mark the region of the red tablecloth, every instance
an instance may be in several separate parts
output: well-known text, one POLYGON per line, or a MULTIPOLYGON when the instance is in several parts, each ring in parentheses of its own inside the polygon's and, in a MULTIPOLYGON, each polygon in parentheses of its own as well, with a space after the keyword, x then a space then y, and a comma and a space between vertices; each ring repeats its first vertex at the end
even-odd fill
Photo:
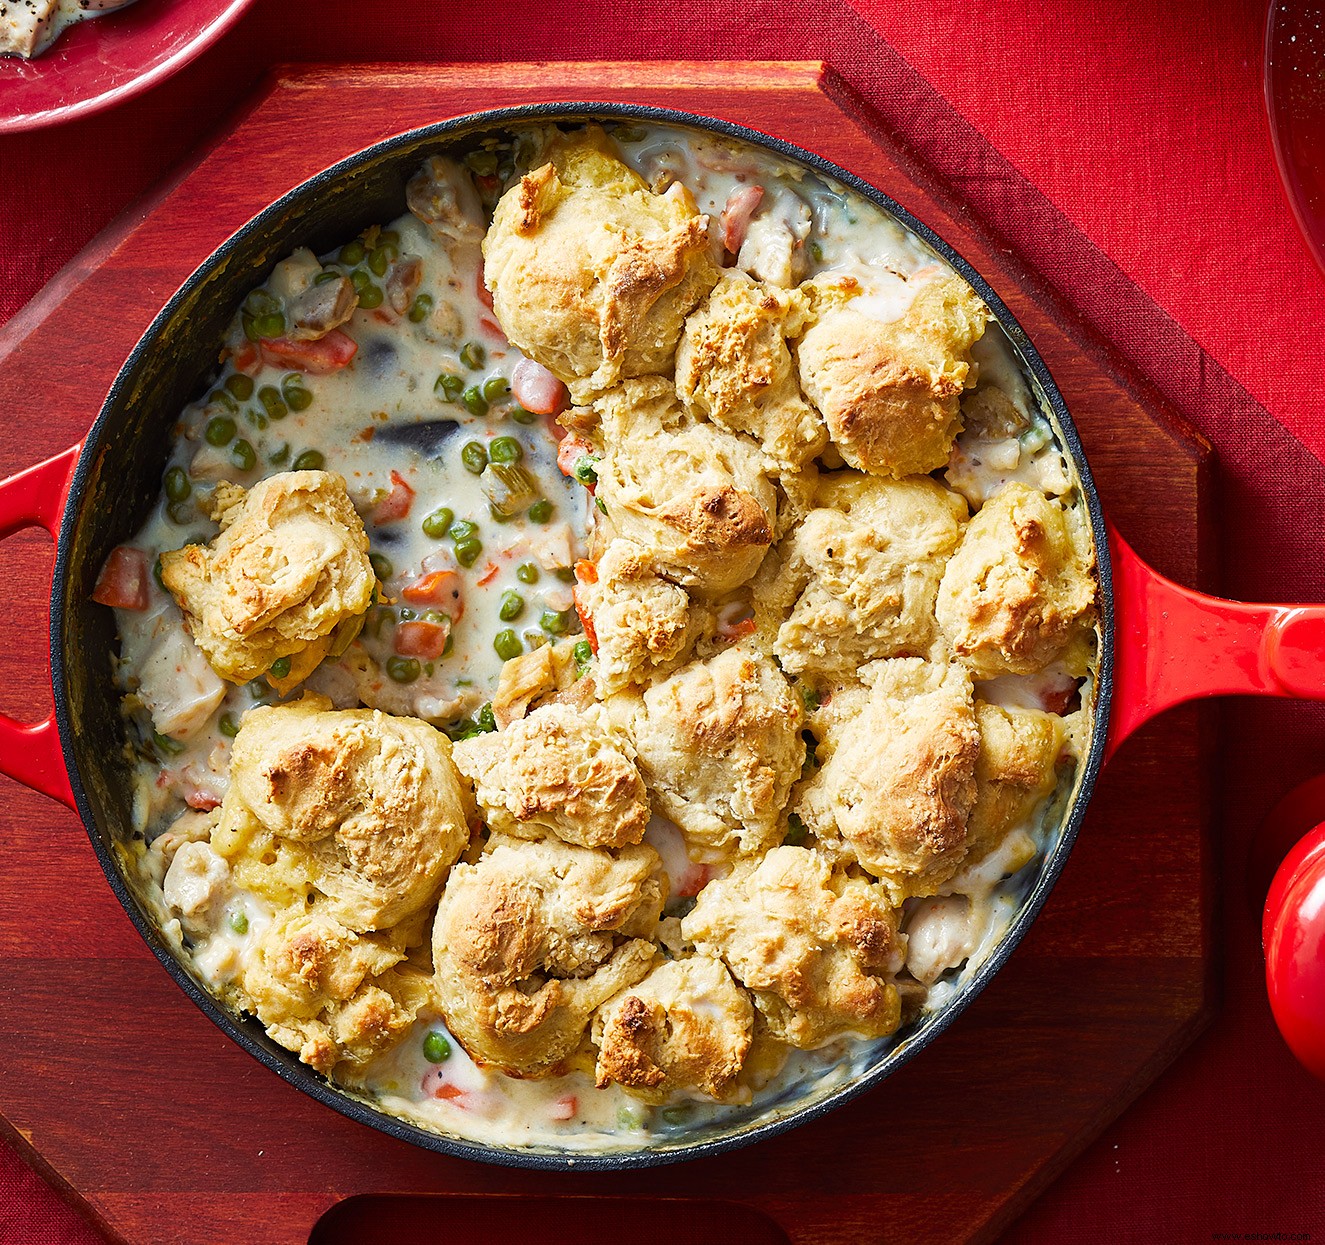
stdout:
MULTIPOLYGON (((1325 599, 1325 423, 1318 416, 1325 287, 1296 232, 1275 172, 1260 87, 1265 2, 972 0, 960 5, 895 5, 876 0, 817 0, 803 6, 748 0, 729 10, 696 1, 509 4, 261 0, 232 33, 173 81, 111 114, 52 131, 0 141, 0 321, 17 311, 93 234, 189 153, 273 62, 297 60, 725 58, 826 59, 963 191, 1209 438, 1219 452, 1225 593, 1261 599, 1325 599)), ((1263 812, 1290 787, 1325 767, 1325 710, 1299 705, 1247 703, 1228 708, 1219 790, 1223 1001, 1213 1026, 1038 1202, 1010 1234, 1015 1241, 1210 1240, 1215 1233, 1325 1233, 1325 1090, 1294 1065, 1273 1031, 1261 981, 1256 912, 1244 884, 1251 841, 1263 812)), ((35 1244, 97 1240, 6 1147, 0 1146, 0 1240, 35 1244)))

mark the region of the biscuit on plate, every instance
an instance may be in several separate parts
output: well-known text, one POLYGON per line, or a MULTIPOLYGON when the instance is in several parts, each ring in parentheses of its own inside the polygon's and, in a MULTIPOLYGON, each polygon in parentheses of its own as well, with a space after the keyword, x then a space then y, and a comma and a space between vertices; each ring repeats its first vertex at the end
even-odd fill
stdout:
POLYGON ((612 996, 646 976, 655 954, 654 936, 666 886, 658 854, 645 845, 628 847, 615 854, 549 840, 518 840, 495 834, 477 863, 454 867, 439 905, 432 935, 436 990, 447 1027, 473 1057, 519 1077, 546 1076, 580 1044, 593 1011, 612 996))
POLYGON ((340 475, 322 471, 296 471, 269 476, 247 491, 231 483, 218 484, 212 502, 212 515, 222 531, 209 545, 191 545, 161 554, 161 580, 183 611, 188 629, 216 672, 233 683, 245 683, 265 673, 282 693, 303 679, 329 654, 342 653, 357 636, 377 584, 368 556, 369 540, 340 475), (284 676, 270 675, 272 664, 287 657, 291 667, 284 676))
POLYGON ((684 320, 718 279, 718 270, 709 253, 708 218, 698 213, 692 196, 679 181, 663 194, 653 194, 644 180, 619 159, 614 145, 597 126, 569 135, 557 135, 542 154, 544 161, 502 195, 483 243, 485 279, 497 318, 512 343, 568 384, 575 401, 584 401, 627 378, 669 372, 684 320))

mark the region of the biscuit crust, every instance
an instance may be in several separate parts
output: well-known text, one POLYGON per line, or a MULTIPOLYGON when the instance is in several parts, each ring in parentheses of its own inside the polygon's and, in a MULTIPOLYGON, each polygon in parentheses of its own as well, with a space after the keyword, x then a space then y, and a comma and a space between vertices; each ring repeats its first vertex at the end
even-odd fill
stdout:
POLYGON ((781 845, 758 860, 740 860, 727 877, 710 882, 701 893, 695 908, 682 922, 682 933, 703 954, 723 959, 736 979, 750 990, 774 1037, 808 1050, 847 1033, 878 1038, 895 1031, 901 1017, 897 988, 884 978, 897 968, 897 916, 880 888, 832 869, 822 854, 804 848, 781 845))
POLYGON ((594 707, 582 712, 564 703, 549 703, 496 733, 480 735, 455 745, 453 755, 457 768, 474 786, 476 798, 488 826, 496 832, 528 838, 551 834, 566 842, 585 847, 622 847, 642 840, 650 815, 647 793, 628 742, 611 729, 601 709, 594 707))
POLYGON ((944 572, 936 600, 936 617, 955 654, 981 679, 1007 673, 1030 674, 1042 669, 1092 626, 1094 601, 1093 558, 1079 520, 1058 501, 1015 481, 1003 486, 972 519, 944 572))
POLYGON ((752 1042, 754 1011, 749 998, 718 959, 696 956, 657 965, 643 980, 609 1000, 594 1014, 593 1040, 598 1049, 594 1080, 599 1089, 615 1082, 646 1102, 660 1103, 679 1090, 699 1089, 716 1100, 729 1096, 752 1042))
POLYGON ((271 681, 281 691, 303 680, 327 654, 343 652, 358 634, 377 582, 368 558, 369 538, 338 474, 320 471, 297 471, 270 476, 248 491, 225 482, 217 487, 212 511, 222 530, 210 545, 191 545, 161 554, 161 579, 184 613, 186 625, 217 674, 233 683, 244 683, 265 673, 280 657, 292 659, 288 676, 271 681))
POLYGON ((576 401, 584 401, 627 378, 668 372, 684 320, 719 278, 709 253, 708 218, 698 213, 691 197, 678 182, 667 194, 654 195, 642 178, 619 160, 615 147, 599 127, 592 126, 576 134, 556 137, 544 152, 545 162, 502 195, 483 243, 485 278, 497 317, 512 342, 567 383, 576 401))
POLYGON ((370 710, 332 710, 327 699, 309 694, 293 705, 255 707, 243 716, 233 747, 230 780, 212 845, 231 862, 237 881, 279 906, 321 895, 335 918, 354 931, 384 930, 427 908, 435 899, 448 869, 469 840, 470 798, 452 761, 449 740, 427 723, 370 710))
POLYGON ((990 316, 981 299, 956 274, 930 279, 916 291, 910 306, 900 318, 888 323, 861 312, 863 304, 851 305, 859 289, 822 281, 807 283, 807 292, 819 309, 817 319, 798 344, 798 365, 803 392, 823 415, 834 445, 848 464, 870 473, 895 477, 926 473, 944 465, 962 425, 958 401, 965 386, 974 380, 970 348, 982 335, 990 316))
POLYGON ((551 840, 516 840, 497 835, 476 864, 455 866, 439 905, 433 931, 434 978, 440 1008, 448 1026, 472 1057, 523 1078, 548 1075, 581 1043, 593 1011, 613 995, 644 977, 654 958, 654 935, 666 887, 657 853, 644 845, 628 847, 615 854, 551 840))

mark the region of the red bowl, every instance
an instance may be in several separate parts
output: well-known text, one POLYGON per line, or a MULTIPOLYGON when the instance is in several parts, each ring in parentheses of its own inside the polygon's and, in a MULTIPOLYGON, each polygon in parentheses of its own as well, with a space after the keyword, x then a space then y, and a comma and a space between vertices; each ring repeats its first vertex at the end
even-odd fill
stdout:
POLYGON ((182 68, 220 37, 238 18, 253 0, 141 0, 125 9, 79 23, 64 32, 47 52, 28 62, 15 57, 0 57, 0 133, 30 130, 89 115, 133 97, 182 68))

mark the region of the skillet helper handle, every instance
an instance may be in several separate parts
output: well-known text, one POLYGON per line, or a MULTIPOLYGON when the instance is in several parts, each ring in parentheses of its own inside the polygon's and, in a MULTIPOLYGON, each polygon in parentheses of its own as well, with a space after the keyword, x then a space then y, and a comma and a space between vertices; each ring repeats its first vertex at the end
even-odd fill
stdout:
MULTIPOLYGON (((31 526, 42 526, 56 539, 73 471, 82 448, 81 442, 45 461, 0 482, 0 540, 31 526)), ((54 709, 41 721, 28 725, 0 713, 0 772, 74 809, 75 805, 59 739, 54 709)))
POLYGON ((1325 700, 1325 605, 1272 605, 1235 602, 1206 595, 1172 582, 1144 563, 1111 526, 1108 538, 1113 561, 1116 645, 1114 700, 1106 748, 1106 759, 1136 729, 1168 708, 1202 697, 1231 694, 1251 694, 1325 700))

